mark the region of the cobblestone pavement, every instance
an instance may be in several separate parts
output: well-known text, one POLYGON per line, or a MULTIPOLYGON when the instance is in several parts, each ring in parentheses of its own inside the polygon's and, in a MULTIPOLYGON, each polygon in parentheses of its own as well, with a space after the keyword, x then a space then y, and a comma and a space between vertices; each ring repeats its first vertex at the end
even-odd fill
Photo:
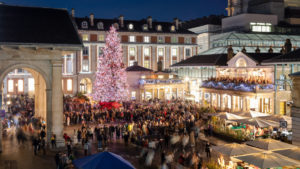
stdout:
MULTIPOLYGON (((3 138, 3 151, 0 155, 0 169, 56 169, 54 158, 56 152, 54 151, 47 150, 46 156, 40 153, 36 156, 34 155, 32 146, 30 141, 25 142, 23 145, 19 145, 14 137, 9 136, 8 138, 3 138)), ((144 161, 139 158, 138 157, 141 151, 141 148, 134 145, 129 144, 128 146, 125 146, 122 140, 113 140, 106 149, 109 151, 115 153, 121 156, 125 159, 129 161, 138 169, 142 169, 146 168, 144 165, 144 161)), ((77 145, 74 148, 75 157, 79 158, 84 157, 83 149, 81 145, 77 145)), ((208 140, 214 145, 218 145, 228 143, 224 141, 214 137, 209 137, 208 140)), ((158 166, 160 163, 160 154, 161 153, 157 152, 154 157, 153 164, 154 166, 158 166)), ((73 132, 76 127, 76 129, 80 126, 69 127, 65 128, 65 132, 69 134, 67 135, 73 136, 73 132)), ((94 154, 98 152, 96 143, 94 141, 91 148, 90 154, 94 154)), ((201 147, 201 146, 196 148, 202 152, 204 157, 205 155, 201 147)))

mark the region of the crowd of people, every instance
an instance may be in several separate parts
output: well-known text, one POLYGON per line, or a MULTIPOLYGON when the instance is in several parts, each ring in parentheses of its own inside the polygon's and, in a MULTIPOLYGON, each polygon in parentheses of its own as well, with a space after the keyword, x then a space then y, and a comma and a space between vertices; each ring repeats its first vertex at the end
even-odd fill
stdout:
POLYGON ((162 168, 172 168, 173 165, 183 168, 184 167, 201 168, 202 164, 202 151, 206 151, 208 159, 210 156, 210 145, 199 141, 200 129, 203 123, 201 119, 200 106, 191 102, 178 100, 167 101, 151 100, 152 101, 141 103, 130 102, 124 103, 119 109, 107 109, 99 106, 99 104, 91 104, 87 102, 81 103, 71 102, 65 103, 64 108, 65 126, 80 124, 81 127, 74 131, 73 137, 64 135, 67 146, 73 140, 72 144, 81 144, 84 150, 85 155, 89 154, 89 150, 91 146, 92 142, 97 142, 97 146, 100 151, 104 149, 108 146, 110 141, 114 140, 123 139, 125 145, 132 144, 141 147, 142 150, 139 156, 144 161, 146 166, 152 166, 154 157, 160 156, 160 164, 162 168))

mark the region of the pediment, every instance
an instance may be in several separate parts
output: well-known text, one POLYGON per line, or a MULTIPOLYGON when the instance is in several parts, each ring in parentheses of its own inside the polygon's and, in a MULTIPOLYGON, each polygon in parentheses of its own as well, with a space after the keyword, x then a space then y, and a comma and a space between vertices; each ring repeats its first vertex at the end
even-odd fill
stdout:
POLYGON ((234 57, 227 62, 229 68, 230 67, 255 67, 257 64, 257 62, 246 54, 242 52, 238 52, 234 57))

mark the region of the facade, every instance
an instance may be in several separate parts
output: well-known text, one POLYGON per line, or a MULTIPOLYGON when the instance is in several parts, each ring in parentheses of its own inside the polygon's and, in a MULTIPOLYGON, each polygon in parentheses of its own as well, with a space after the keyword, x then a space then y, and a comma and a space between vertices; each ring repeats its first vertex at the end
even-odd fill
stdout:
POLYGON ((300 146, 300 109, 300 94, 299 96, 300 90, 300 72, 295 72, 297 73, 290 74, 291 80, 292 78, 294 89, 293 87, 292 93, 293 103, 291 115, 292 117, 292 134, 293 132, 292 140, 292 144, 299 146, 300 146))
POLYGON ((152 70, 136 65, 128 67, 126 70, 127 72, 127 77, 129 85, 129 93, 131 100, 141 101, 145 100, 154 99, 166 100, 177 99, 183 99, 188 94, 188 90, 186 81, 178 76, 171 73, 161 72, 153 72, 152 70))
MULTIPOLYGON (((227 62, 228 66, 221 66, 216 68, 216 78, 211 78, 203 82, 200 91, 202 105, 207 106, 213 107, 221 111, 236 112, 248 112, 251 110, 260 112, 274 114, 274 82, 273 71, 274 71, 272 66, 265 66, 261 65, 261 58, 265 57, 261 54, 247 54, 239 52, 232 58, 227 62)), ((268 57, 273 57, 269 55, 268 57)))

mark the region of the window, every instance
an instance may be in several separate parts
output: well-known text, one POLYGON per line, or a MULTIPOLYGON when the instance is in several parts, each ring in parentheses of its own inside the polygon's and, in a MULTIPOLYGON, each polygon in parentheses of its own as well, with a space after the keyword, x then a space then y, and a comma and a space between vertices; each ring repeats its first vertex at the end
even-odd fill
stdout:
POLYGON ((191 49, 190 48, 186 48, 185 50, 185 54, 186 58, 189 58, 191 55, 191 49))
POLYGON ((82 34, 82 40, 84 41, 88 41, 89 39, 89 35, 87 34, 82 34))
POLYGON ((186 39, 185 37, 185 43, 187 44, 191 44, 192 42, 192 41, 191 37, 187 37, 186 39))
POLYGON ((97 24, 97 28, 100 29, 104 29, 104 25, 103 22, 98 22, 97 24))
POLYGON ((158 48, 158 56, 164 56, 164 48, 158 48))
POLYGON ((34 78, 28 78, 28 91, 33 92, 35 89, 35 85, 34 78))
POLYGON ((150 61, 148 60, 144 60, 144 67, 150 69, 150 61))
POLYGON ((129 51, 130 56, 135 56, 135 47, 131 47, 130 46, 129 51))
POLYGON ((17 73, 23 73, 23 69, 17 69, 17 73))
POLYGON ((131 99, 134 99, 132 100, 136 99, 136 93, 137 92, 133 91, 131 93, 131 99))
POLYGON ((67 79, 67 91, 70 91, 68 92, 72 91, 72 79, 67 79))
POLYGON ((134 65, 136 61, 134 60, 130 60, 129 62, 129 66, 133 66, 134 65))
POLYGON ((129 24, 128 26, 129 30, 133 30, 134 29, 134 25, 133 24, 129 24))
POLYGON ((177 56, 177 48, 172 48, 172 56, 177 56))
POLYGON ((237 60, 236 63, 236 67, 247 67, 247 63, 245 59, 241 58, 237 60))
POLYGON ((173 24, 170 29, 171 29, 172 32, 176 31, 175 30, 175 26, 173 24))
POLYGON ((24 81, 20 79, 18 81, 18 92, 23 92, 24 90, 24 81))
POLYGON ((157 26, 157 31, 162 31, 162 26, 160 25, 157 26))
POLYGON ((149 43, 150 41, 150 37, 148 36, 144 36, 144 41, 145 43, 149 43))
POLYGON ((98 50, 98 56, 102 56, 103 55, 103 51, 104 47, 99 47, 98 50))
POLYGON ((135 42, 135 36, 129 36, 129 42, 135 42))
POLYGON ((82 62, 82 72, 89 72, 89 63, 90 65, 89 60, 89 47, 84 47, 83 51, 82 62))
POLYGON ((81 24, 81 28, 86 29, 88 28, 88 22, 87 21, 83 21, 81 24))
POLYGON ((144 50, 144 56, 150 56, 150 48, 149 47, 145 47, 144 50))
POLYGON ((163 36, 159 36, 158 39, 158 43, 164 43, 164 37, 163 36))
POLYGON ((64 60, 63 69, 63 73, 66 74, 73 74, 73 55, 71 54, 67 55, 66 54, 63 58, 64 60))
POLYGON ((143 30, 146 31, 148 30, 148 25, 146 24, 143 25, 143 30))
POLYGON ((12 80, 8 80, 8 92, 14 92, 14 81, 12 80))
POLYGON ((178 43, 178 38, 176 37, 172 37, 171 39, 171 43, 178 43))
POLYGON ((103 35, 99 35, 98 37, 98 41, 102 41, 101 42, 105 41, 105 36, 103 35))
POLYGON ((257 23, 251 22, 250 25, 251 30, 254 32, 271 32, 272 24, 270 23, 257 23))

